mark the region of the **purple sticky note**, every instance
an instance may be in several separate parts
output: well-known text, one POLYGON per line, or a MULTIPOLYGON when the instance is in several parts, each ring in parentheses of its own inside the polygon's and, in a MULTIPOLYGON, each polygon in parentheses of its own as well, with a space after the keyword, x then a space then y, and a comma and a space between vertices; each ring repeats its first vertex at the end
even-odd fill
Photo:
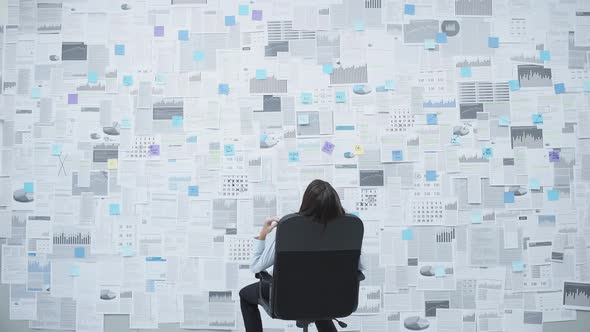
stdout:
POLYGON ((164 35, 164 26, 154 26, 154 36, 157 37, 163 37, 164 35))
POLYGON ((252 10, 252 20, 255 21, 261 21, 262 19, 263 14, 262 10, 252 10))
POLYGON ((68 94, 68 104, 78 104, 78 94, 68 94))
POLYGON ((328 141, 325 141, 324 145, 323 145, 321 150, 326 153, 328 154, 332 154, 333 151, 335 146, 334 144, 328 141))
POLYGON ((150 145, 149 148, 149 155, 152 156, 159 156, 160 154, 160 145, 156 145, 158 144, 154 145, 150 145))
POLYGON ((559 162, 560 160, 560 156, 559 151, 553 150, 554 151, 549 151, 549 161, 552 162, 559 162))

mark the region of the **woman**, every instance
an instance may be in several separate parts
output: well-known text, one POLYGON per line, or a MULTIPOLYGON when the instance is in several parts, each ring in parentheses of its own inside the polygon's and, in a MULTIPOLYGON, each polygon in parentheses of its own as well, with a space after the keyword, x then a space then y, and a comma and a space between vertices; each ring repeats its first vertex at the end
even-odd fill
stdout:
MULTIPOLYGON (((311 219, 324 224, 324 227, 335 218, 345 214, 338 195, 333 187, 328 182, 316 179, 309 184, 303 196, 301 207, 298 213, 311 219)), ((250 269, 254 274, 268 268, 274 264, 275 245, 274 240, 266 247, 265 242, 266 236, 276 227, 279 217, 266 218, 259 235, 255 240, 253 256, 250 263, 250 269)), ((240 302, 243 319, 247 332, 263 332, 260 313, 258 305, 259 282, 257 282, 246 286, 239 291, 240 302)), ((337 331, 331 320, 314 321, 319 332, 330 332, 337 331)), ((363 260, 361 254, 359 265, 359 270, 364 270, 363 260)), ((263 289, 263 296, 268 297, 268 289, 263 289)))

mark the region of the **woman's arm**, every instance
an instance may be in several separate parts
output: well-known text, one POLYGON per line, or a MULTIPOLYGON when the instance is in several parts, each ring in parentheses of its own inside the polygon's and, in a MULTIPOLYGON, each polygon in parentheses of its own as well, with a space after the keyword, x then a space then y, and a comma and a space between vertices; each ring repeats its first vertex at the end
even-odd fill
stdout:
POLYGON ((274 238, 270 244, 265 247, 265 240, 261 240, 257 238, 254 242, 252 257, 250 261, 250 271, 253 273, 257 273, 268 268, 274 264, 275 246, 275 242, 274 238))
POLYGON ((361 248, 361 253, 359 259, 359 265, 358 270, 361 271, 365 270, 365 268, 366 270, 364 261, 363 257, 362 250, 361 248))
POLYGON ((278 217, 269 218, 264 221, 263 226, 258 237, 256 237, 254 241, 254 245, 252 255, 250 262, 250 271, 253 273, 257 273, 261 271, 266 269, 274 264, 275 244, 274 239, 269 245, 265 247, 266 241, 266 237, 276 226, 279 219, 278 217))

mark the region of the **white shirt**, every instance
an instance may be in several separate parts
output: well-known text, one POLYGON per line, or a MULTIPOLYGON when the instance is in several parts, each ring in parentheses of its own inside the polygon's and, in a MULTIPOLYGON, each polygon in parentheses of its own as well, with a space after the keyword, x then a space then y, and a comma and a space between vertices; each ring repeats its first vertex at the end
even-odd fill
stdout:
MULTIPOLYGON (((275 239, 273 235, 272 239, 269 239, 269 245, 266 245, 266 240, 261 240, 255 238, 254 243, 252 256, 250 262, 250 271, 253 273, 257 273, 264 270, 268 268, 274 264, 275 250, 275 239)), ((361 271, 365 270, 363 262, 362 250, 359 261, 359 270, 361 271)), ((270 275, 273 273, 269 271, 270 275)))

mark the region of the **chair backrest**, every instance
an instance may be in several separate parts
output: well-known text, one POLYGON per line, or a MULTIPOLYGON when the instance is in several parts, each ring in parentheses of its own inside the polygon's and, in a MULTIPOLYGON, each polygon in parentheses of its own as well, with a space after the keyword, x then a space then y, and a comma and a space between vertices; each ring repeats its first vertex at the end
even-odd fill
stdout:
POLYGON ((337 318, 348 316, 357 309, 359 288, 358 267, 364 231, 364 227, 360 218, 351 214, 346 214, 328 223, 324 232, 324 225, 297 214, 290 214, 282 217, 276 228, 275 257, 273 272, 273 283, 270 296, 271 307, 275 318, 290 320, 315 320, 337 318))

